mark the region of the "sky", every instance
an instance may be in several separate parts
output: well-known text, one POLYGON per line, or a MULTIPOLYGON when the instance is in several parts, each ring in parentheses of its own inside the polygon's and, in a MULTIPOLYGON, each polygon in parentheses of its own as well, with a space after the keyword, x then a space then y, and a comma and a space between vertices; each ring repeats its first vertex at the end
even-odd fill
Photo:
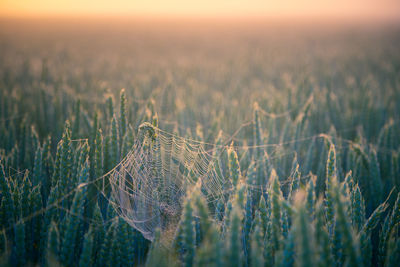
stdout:
POLYGON ((120 16, 179 17, 283 17, 303 18, 322 17, 338 19, 342 18, 380 19, 400 20, 400 0, 0 0, 0 16, 32 17, 51 16, 120 16))

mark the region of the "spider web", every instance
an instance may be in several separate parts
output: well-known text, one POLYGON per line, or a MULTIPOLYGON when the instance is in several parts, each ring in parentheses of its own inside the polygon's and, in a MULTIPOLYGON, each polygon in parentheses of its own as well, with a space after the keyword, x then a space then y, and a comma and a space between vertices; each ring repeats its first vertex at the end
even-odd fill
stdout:
POLYGON ((218 156, 206 151, 205 144, 167 133, 148 123, 144 123, 139 128, 138 135, 132 149, 124 159, 108 174, 104 176, 103 185, 103 194, 108 190, 115 210, 121 217, 133 227, 142 233, 145 238, 153 240, 155 231, 158 227, 162 232, 174 231, 181 216, 183 200, 188 189, 197 183, 201 183, 201 191, 212 210, 220 198, 224 196, 225 189, 230 187, 230 180, 222 176, 218 156))

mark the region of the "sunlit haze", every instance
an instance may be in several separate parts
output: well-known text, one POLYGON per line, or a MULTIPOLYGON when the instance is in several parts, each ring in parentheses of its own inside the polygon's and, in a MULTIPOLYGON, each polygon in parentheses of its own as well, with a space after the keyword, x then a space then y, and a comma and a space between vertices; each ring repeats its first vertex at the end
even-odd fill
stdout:
POLYGON ((112 1, 106 0, 23 0, 1 0, 0 5, 0 16, 13 17, 70 16, 116 16, 159 17, 259 17, 282 18, 311 18, 316 17, 320 18, 341 19, 386 20, 400 20, 400 1, 396 0, 282 0, 200 0, 193 1, 181 0, 116 0, 112 1))

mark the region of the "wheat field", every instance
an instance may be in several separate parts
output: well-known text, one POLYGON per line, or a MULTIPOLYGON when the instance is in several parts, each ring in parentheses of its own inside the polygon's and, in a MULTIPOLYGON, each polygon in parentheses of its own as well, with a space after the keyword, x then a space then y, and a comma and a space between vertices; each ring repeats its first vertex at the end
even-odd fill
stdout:
POLYGON ((39 20, 18 21, 1 19, 0 27, 0 265, 9 266, 352 266, 397 266, 400 259, 400 72, 399 28, 394 26, 384 28, 301 24, 296 26, 270 23, 221 23, 125 21, 59 21, 55 23, 39 20))

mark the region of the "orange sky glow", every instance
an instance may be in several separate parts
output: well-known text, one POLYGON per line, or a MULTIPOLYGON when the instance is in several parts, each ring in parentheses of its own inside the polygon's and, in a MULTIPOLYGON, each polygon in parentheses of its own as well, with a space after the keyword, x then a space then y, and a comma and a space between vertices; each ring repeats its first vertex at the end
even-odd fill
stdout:
POLYGON ((393 20, 400 21, 400 0, 394 0, 55 0, 0 0, 0 16, 22 17, 63 16, 114 16, 175 17, 275 17, 301 18, 316 17, 327 18, 366 19, 393 20))

